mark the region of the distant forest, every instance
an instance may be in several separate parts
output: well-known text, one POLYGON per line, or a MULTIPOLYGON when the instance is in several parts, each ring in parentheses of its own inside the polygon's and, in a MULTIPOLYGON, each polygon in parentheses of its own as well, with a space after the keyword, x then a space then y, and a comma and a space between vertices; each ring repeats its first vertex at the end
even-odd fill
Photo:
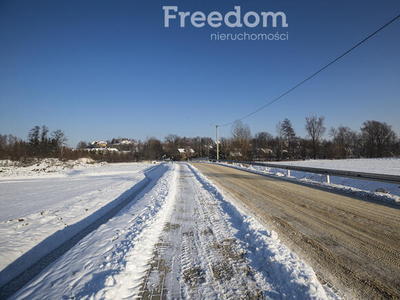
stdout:
MULTIPOLYGON (((304 126, 307 133, 307 137, 299 137, 296 133, 290 120, 286 118, 277 124, 275 136, 268 132, 259 132, 253 135, 249 126, 238 120, 232 125, 230 138, 221 138, 219 142, 220 158, 234 160, 279 161, 283 160, 326 159, 393 157, 400 156, 400 140, 392 129, 387 123, 370 120, 363 123, 359 131, 355 131, 347 127, 330 128, 327 133, 324 124, 324 118, 311 115, 305 118, 304 126), (322 138, 326 132, 330 139, 322 138)), ((30 161, 43 158, 58 158, 62 160, 68 160, 88 157, 97 161, 120 162, 154 160, 182 160, 196 158, 216 158, 216 141, 209 137, 183 137, 173 134, 166 136, 163 141, 153 138, 146 139, 145 141, 130 139, 113 139, 105 142, 106 146, 101 149, 91 148, 89 143, 81 140, 75 150, 66 146, 68 140, 66 135, 61 129, 50 132, 47 126, 35 126, 28 133, 26 141, 12 135, 0 134, 0 159, 6 159, 22 161, 30 161), (120 140, 129 141, 129 143, 121 143, 120 140)))

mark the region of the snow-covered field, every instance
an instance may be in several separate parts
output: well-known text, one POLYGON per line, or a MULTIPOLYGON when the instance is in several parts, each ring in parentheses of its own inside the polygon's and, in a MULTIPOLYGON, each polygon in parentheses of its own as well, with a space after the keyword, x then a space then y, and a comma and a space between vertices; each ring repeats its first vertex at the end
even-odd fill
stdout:
MULTIPOLYGON (((312 269, 280 242, 276 233, 265 228, 252 217, 246 215, 228 199, 219 192, 217 188, 193 167, 186 164, 160 164, 146 174, 151 183, 138 194, 135 199, 110 220, 89 234, 15 294, 11 299, 135 299, 141 296, 161 294, 168 299, 233 299, 257 297, 268 299, 294 298, 299 299, 337 299, 330 289, 321 285, 312 269)), ((21 214, 14 205, 8 212, 6 197, 1 196, 2 213, 7 216, 1 224, 2 231, 1 240, 14 239, 14 248, 2 243, 0 250, 2 257, 8 257, 21 247, 17 240, 32 240, 31 245, 40 241, 30 239, 43 230, 48 236, 48 227, 66 228, 63 223, 71 208, 85 218, 87 205, 117 198, 118 194, 111 197, 112 190, 117 194, 129 189, 143 178, 147 166, 135 164, 122 164, 90 168, 84 168, 73 174, 69 171, 50 178, 2 179, 1 184, 8 192, 7 199, 15 199, 22 205, 29 200, 25 188, 31 189, 34 203, 21 214), (13 221, 9 221, 9 214, 13 214, 13 221), (52 188, 60 188, 59 192, 54 192, 52 188), (63 217, 59 220, 62 211, 63 217)), ((67 218, 70 225, 75 222, 67 218)))
POLYGON ((396 175, 400 175, 400 158, 379 158, 375 159, 353 159, 331 160, 308 160, 304 161, 284 162, 280 162, 277 164, 292 165, 310 167, 314 167, 327 169, 331 169, 353 171, 383 174, 396 175))
MULTIPOLYGON (((235 163, 235 167, 247 169, 265 174, 302 182, 308 184, 322 186, 329 188, 372 197, 382 200, 400 204, 400 186, 396 184, 383 183, 374 181, 363 180, 334 176, 330 176, 330 183, 327 183, 325 175, 295 171, 290 171, 290 177, 286 170, 270 167, 266 168, 254 165, 250 167, 235 163)), ((310 167, 339 170, 353 171, 394 175, 400 175, 400 158, 384 158, 380 159, 356 159, 334 160, 310 160, 304 161, 282 162, 276 164, 310 167)))
POLYGON ((94 164, 90 161, 85 160, 63 163, 52 160, 46 160, 29 167, 18 167, 3 160, 0 175, 0 287, 46 254, 53 250, 114 207, 136 188, 145 182, 145 170, 153 166, 144 164, 112 164, 108 165, 94 164))

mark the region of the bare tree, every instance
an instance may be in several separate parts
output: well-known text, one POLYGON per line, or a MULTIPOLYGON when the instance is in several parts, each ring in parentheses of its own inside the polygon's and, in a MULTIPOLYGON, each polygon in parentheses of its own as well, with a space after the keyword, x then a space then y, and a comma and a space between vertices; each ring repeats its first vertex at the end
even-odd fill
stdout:
POLYGON ((254 158, 263 160, 266 159, 270 158, 271 154, 272 154, 272 150, 271 150, 274 138, 270 133, 266 132, 260 132, 254 135, 256 136, 252 139, 252 143, 253 151, 255 156, 254 158))
POLYGON ((365 125, 361 128, 362 136, 363 141, 368 152, 368 157, 375 157, 392 156, 394 151, 393 146, 396 142, 396 135, 391 126, 384 122, 380 122, 371 120, 373 121, 367 121, 362 124, 365 125))
POLYGON ((250 144, 251 136, 251 132, 250 127, 246 124, 244 124, 240 121, 236 121, 232 126, 231 132, 232 131, 233 146, 239 150, 241 152, 243 159, 247 160, 249 157, 250 144))
POLYGON ((168 134, 164 139, 164 149, 168 157, 174 160, 178 160, 179 159, 178 150, 179 146, 178 145, 180 138, 178 135, 172 134, 168 134))
POLYGON ((308 117, 306 117, 306 123, 305 128, 308 134, 311 139, 313 151, 313 156, 315 160, 317 156, 317 148, 319 144, 321 138, 325 132, 326 128, 324 126, 324 117, 319 117, 318 119, 316 115, 311 115, 308 117))
POLYGON ((75 147, 79 150, 82 150, 88 147, 88 144, 84 141, 80 141, 77 145, 77 147, 75 147))
POLYGON ((20 158, 23 151, 26 150, 26 144, 25 142, 10 134, 8 135, 4 135, 0 134, 0 159, 18 159, 20 158))
POLYGON ((157 139, 153 137, 146 142, 147 148, 147 156, 148 160, 156 160, 161 159, 163 153, 163 149, 160 141, 157 139))
POLYGON ((65 146, 68 139, 63 131, 59 129, 60 130, 53 131, 51 135, 54 142, 57 147, 61 147, 65 146))
POLYGON ((349 127, 340 126, 336 129, 332 127, 329 131, 329 135, 333 137, 332 141, 334 145, 335 149, 336 157, 343 158, 354 156, 358 146, 358 133, 350 129, 349 127))
POLYGON ((1 153, 5 152, 5 150, 8 146, 7 137, 7 135, 4 135, 0 134, 0 149, 1 153))
POLYGON ((62 150, 68 140, 68 139, 65 134, 62 130, 58 129, 58 130, 52 132, 51 136, 52 138, 51 143, 52 141, 52 149, 56 157, 58 156, 59 158, 62 154, 62 150))

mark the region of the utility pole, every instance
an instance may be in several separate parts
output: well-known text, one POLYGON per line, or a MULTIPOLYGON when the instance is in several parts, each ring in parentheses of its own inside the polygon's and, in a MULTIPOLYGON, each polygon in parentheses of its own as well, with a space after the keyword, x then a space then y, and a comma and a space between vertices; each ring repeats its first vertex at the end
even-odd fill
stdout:
POLYGON ((218 132, 218 125, 216 125, 216 135, 217 149, 217 160, 219 160, 219 147, 218 132))

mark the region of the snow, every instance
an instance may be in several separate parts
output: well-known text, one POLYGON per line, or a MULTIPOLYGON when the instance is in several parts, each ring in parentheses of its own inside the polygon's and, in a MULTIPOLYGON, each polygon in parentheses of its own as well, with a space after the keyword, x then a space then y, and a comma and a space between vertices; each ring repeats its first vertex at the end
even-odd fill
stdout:
MULTIPOLYGON (((246 214, 234 200, 223 194, 194 167, 186 164, 96 164, 89 160, 62 163, 54 160, 44 160, 33 165, 24 167, 10 161, 0 161, 0 286, 6 282, 120 204, 130 201, 124 208, 108 221, 88 234, 15 294, 11 299, 133 299, 146 295, 163 295, 168 299, 236 299, 248 296, 261 296, 266 299, 286 298, 307 299, 339 299, 328 287, 321 285, 312 269, 280 241, 277 233, 258 221, 254 216, 246 214)), ((331 176, 331 184, 326 183, 326 176, 293 171, 287 177, 287 171, 275 168, 235 165, 251 171, 333 189, 342 190, 400 203, 399 186, 331 176)), ((359 159, 355 160, 285 162, 285 164, 400 175, 400 159, 359 159)))
POLYGON ((146 164, 96 164, 92 161, 83 159, 73 162, 64 163, 52 160, 45 160, 30 167, 18 167, 8 162, 3 164, 3 171, 0 175, 0 286, 3 285, 42 257, 56 248, 109 211, 146 182, 145 170, 154 166, 146 164))
MULTIPOLYGON (((287 170, 270 167, 265 168, 261 166, 251 165, 234 164, 233 166, 239 168, 248 170, 262 174, 266 174, 290 180, 299 181, 305 184, 317 186, 321 186, 326 188, 363 196, 372 197, 378 200, 386 201, 400 204, 400 186, 396 184, 392 184, 366 180, 361 180, 336 176, 330 176, 330 183, 326 183, 326 175, 295 171, 291 170, 289 177, 287 170)), ((374 173, 379 174, 400 175, 400 158, 381 158, 377 159, 355 159, 333 160, 309 160, 303 161, 281 162, 275 164, 298 166, 311 167, 338 170, 374 173)))
POLYGON ((64 162, 57 159, 46 159, 30 162, 32 163, 23 163, 18 161, 4 160, 0 160, 0 179, 4 179, 6 177, 10 177, 14 178, 21 177, 32 177, 44 176, 49 177, 50 174, 57 176, 72 169, 78 170, 84 168, 91 166, 101 167, 107 163, 95 164, 95 161, 89 158, 81 158, 74 161, 68 161, 64 162))
MULTIPOLYGON (((144 274, 155 244, 166 220, 174 200, 174 189, 173 182, 176 175, 172 166, 161 166, 164 170, 168 168, 166 175, 159 180, 154 187, 144 191, 129 205, 122 210, 119 214, 86 237, 77 245, 65 254, 62 258, 31 282, 32 283, 12 298, 21 299, 41 299, 45 296, 50 299, 61 299, 68 295, 67 299, 73 297, 80 299, 116 299, 131 298, 133 294, 138 292, 139 285, 144 274)), ((157 180, 161 174, 160 172, 152 178, 153 182, 157 180)))
MULTIPOLYGON (((14 295, 12 299, 134 299, 147 293, 153 295, 157 292, 162 294, 168 299, 236 299, 250 295, 261 295, 266 299, 286 298, 307 299, 334 299, 338 298, 332 291, 319 283, 313 270, 303 261, 280 242, 278 234, 261 225, 255 218, 247 215, 228 198, 219 192, 217 188, 195 168, 186 164, 161 164, 147 174, 150 184, 129 204, 111 219, 88 235, 14 295)), ((123 181, 128 178, 132 186, 132 177, 137 178, 127 171, 133 165, 127 164, 107 167, 111 174, 98 170, 98 180, 104 176, 110 180, 123 181)), ((141 170, 135 174, 144 174, 141 170)), ((36 208, 42 208, 39 202, 36 208)), ((38 181, 39 186, 45 184, 38 181)))
POLYGON ((383 174, 396 175, 400 175, 400 158, 379 158, 375 159, 353 159, 331 160, 307 160, 303 161, 283 162, 279 162, 278 164, 319 168, 339 170, 354 171, 372 173, 383 174))

